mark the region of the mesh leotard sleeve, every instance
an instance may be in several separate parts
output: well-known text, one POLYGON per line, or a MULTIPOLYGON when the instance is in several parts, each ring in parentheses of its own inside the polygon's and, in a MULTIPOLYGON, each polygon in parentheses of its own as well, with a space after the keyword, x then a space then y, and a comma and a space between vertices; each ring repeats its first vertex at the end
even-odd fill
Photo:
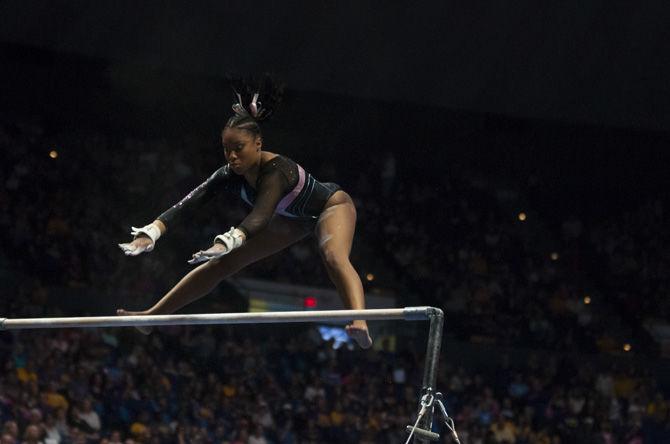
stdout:
POLYGON ((219 192, 226 187, 230 180, 231 174, 228 164, 215 172, 204 182, 189 193, 176 204, 161 214, 158 219, 167 226, 175 219, 184 215, 184 213, 189 213, 202 205, 208 201, 219 192))
POLYGON ((248 239, 264 229, 269 223, 279 202, 289 190, 290 184, 285 174, 277 168, 269 167, 261 171, 257 184, 256 199, 253 209, 241 223, 238 228, 244 232, 248 239))

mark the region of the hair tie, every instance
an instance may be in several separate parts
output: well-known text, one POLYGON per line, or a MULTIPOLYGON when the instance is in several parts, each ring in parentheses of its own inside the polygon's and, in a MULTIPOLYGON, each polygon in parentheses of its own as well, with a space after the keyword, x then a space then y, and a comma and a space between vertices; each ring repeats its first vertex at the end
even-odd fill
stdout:
POLYGON ((250 78, 246 79, 238 77, 229 77, 230 85, 234 93, 234 101, 232 108, 236 115, 243 117, 248 117, 253 119, 257 122, 265 121, 273 112, 274 107, 280 102, 283 91, 283 86, 279 86, 274 83, 270 75, 266 74, 262 79, 256 79, 250 78))
POLYGON ((260 103, 259 101, 257 106, 257 101, 259 94, 259 92, 255 92, 257 93, 254 93, 252 101, 249 106, 250 110, 252 116, 255 117, 257 116, 259 112, 260 103))

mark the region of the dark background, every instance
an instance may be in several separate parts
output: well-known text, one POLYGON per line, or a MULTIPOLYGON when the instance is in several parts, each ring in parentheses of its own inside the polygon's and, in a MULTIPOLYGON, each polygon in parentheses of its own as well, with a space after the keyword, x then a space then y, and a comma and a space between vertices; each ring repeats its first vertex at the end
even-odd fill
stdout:
POLYGON ((593 1, 535 2, 531 0, 482 2, 435 1, 382 3, 370 1, 324 2, 213 1, 135 2, 126 0, 100 2, 72 1, 5 1, 0 4, 0 40, 113 61, 114 84, 122 88, 127 70, 167 69, 186 74, 221 75, 229 71, 254 72, 273 69, 295 89, 395 101, 399 100, 455 109, 497 113, 514 116, 654 129, 670 128, 668 73, 670 68, 666 41, 670 38, 668 4, 660 0, 639 3, 620 1, 593 1))
MULTIPOLYGON (((0 138, 3 144, 0 224, 3 316, 51 316, 58 312, 108 314, 115 308, 144 309, 189 269, 183 259, 206 243, 223 213, 238 217, 223 204, 170 234, 156 252, 128 262, 115 245, 127 240, 128 226, 152 219, 223 162, 218 134, 230 114, 231 94, 224 74, 256 74, 270 70, 288 86, 284 103, 264 129, 266 147, 294 158, 323 181, 336 181, 362 202, 352 262, 379 277, 365 289, 396 292, 398 304, 446 304, 458 290, 468 295, 462 307, 447 314, 444 377, 456 374, 456 365, 488 373, 502 400, 514 367, 520 367, 526 378, 554 358, 570 357, 571 367, 557 360, 545 367, 558 369, 557 391, 583 386, 592 392, 594 375, 609 372, 646 380, 634 393, 649 396, 670 385, 661 346, 644 327, 644 318, 668 312, 667 221, 670 112, 669 3, 665 1, 513 2, 130 2, 71 1, 0 1, 0 138), (594 296, 586 326, 553 302, 581 301, 584 295, 594 296), (397 163, 394 192, 383 193, 383 166, 390 153, 397 163), (554 327, 554 337, 531 334, 529 325, 539 320, 554 327), (461 251, 487 260, 492 269, 482 274, 461 251), (491 283, 505 288, 486 300, 473 297, 491 283), (565 236, 565 222, 584 224, 579 235, 565 236), (575 369, 585 370, 587 382, 574 381, 575 369), (637 264, 613 273, 628 258, 637 264), (174 165, 190 171, 177 180, 174 165), (623 343, 633 343, 633 353, 621 352, 623 343), (57 161, 47 158, 51 148, 60 152, 57 161), (516 220, 520 211, 528 212, 527 223, 516 220), (551 263, 549 252, 559 251, 561 259, 551 263), (490 247, 484 238, 503 235, 490 247), (394 253, 413 251, 403 262, 394 253), (155 154, 153 165, 141 156, 155 154), (395 224, 395 234, 383 230, 395 224)), ((253 277, 323 286, 329 285, 313 245, 302 262, 283 254, 250 268, 253 277)), ((245 309, 231 304, 230 289, 223 286, 210 298, 188 309, 203 312, 245 309)), ((14 339, 31 344, 39 337, 3 336, 5 356, 15 355, 14 339)), ((134 332, 124 332, 124 348, 142 341, 134 332)), ((621 423, 619 435, 636 434, 636 424, 621 423)), ((224 353, 213 365, 218 370, 233 361, 224 353)), ((458 408, 477 398, 466 392, 458 408)), ((666 427, 667 415, 653 426, 666 427)))
MULTIPOLYGON (((265 128, 266 146, 296 158, 320 179, 336 181, 356 197, 362 170, 377 176, 388 153, 396 157, 398 183, 420 183, 436 195, 415 210, 440 216, 444 203, 459 200, 458 192, 446 185, 449 180, 490 178, 503 189, 521 190, 522 198, 509 213, 529 210, 557 238, 564 222, 576 218, 591 228, 622 217, 654 198, 668 199, 668 106, 667 3, 645 3, 644 8, 628 3, 605 2, 541 4, 529 2, 475 4, 454 2, 381 5, 371 2, 290 4, 229 2, 113 3, 12 1, 0 3, 0 118, 7 122, 34 122, 42 131, 38 149, 60 149, 62 162, 78 159, 85 164, 104 155, 112 176, 122 154, 68 143, 62 134, 97 133, 123 144, 126 138, 163 139, 175 144, 172 153, 209 172, 222 160, 218 133, 230 113, 230 90, 224 75, 272 72, 288 86, 285 101, 265 128)), ((163 200, 139 202, 134 212, 119 194, 107 203, 120 230, 138 218, 149 220, 200 179, 193 178, 162 193, 163 200)), ((454 246, 432 235, 447 254, 454 246)), ((414 286, 414 292, 430 296, 430 287, 414 286)))
MULTIPOLYGON (((617 206, 616 196, 654 191, 664 182, 669 109, 668 4, 661 1, 645 2, 644 7, 628 2, 561 2, 541 4, 526 0, 519 2, 439 2, 379 4, 375 2, 224 2, 181 2, 159 3, 63 1, 59 2, 7 1, 0 4, 0 27, 3 112, 34 114, 38 109, 55 126, 102 126, 145 134, 217 133, 228 112, 229 90, 223 79, 224 74, 272 71, 288 85, 287 106, 278 126, 319 125, 333 133, 349 126, 349 138, 331 143, 355 160, 356 150, 395 150, 405 165, 423 169, 471 163, 523 181, 535 174, 547 191, 567 195, 566 211, 591 211, 590 205, 572 197, 594 191, 617 206)), ((326 152, 329 140, 311 141, 326 152)))
MULTIPOLYGON (((475 5, 463 2, 379 5, 373 2, 327 3, 217 2, 115 3, 9 1, 0 4, 0 118, 35 122, 67 161, 67 146, 59 143, 59 133, 92 131, 124 137, 178 139, 193 134, 202 139, 195 145, 184 144, 181 153, 194 162, 213 165, 220 161, 219 131, 229 115, 231 93, 223 75, 273 72, 288 88, 281 109, 265 129, 267 145, 298 160, 324 180, 336 181, 355 194, 360 171, 376 169, 388 151, 397 158, 399 179, 435 182, 434 191, 448 199, 458 198, 440 185, 443 176, 479 174, 524 191, 526 208, 531 208, 556 233, 564 221, 574 217, 593 225, 636 209, 641 201, 668 197, 668 92, 667 19, 670 6, 663 2, 647 2, 643 7, 625 2, 565 2, 539 5, 529 1, 475 5), (329 177, 328 164, 336 164, 337 177, 329 177)), ((150 218, 164 209, 155 202, 135 217, 150 218)), ((440 200, 428 204, 440 212, 440 200)))

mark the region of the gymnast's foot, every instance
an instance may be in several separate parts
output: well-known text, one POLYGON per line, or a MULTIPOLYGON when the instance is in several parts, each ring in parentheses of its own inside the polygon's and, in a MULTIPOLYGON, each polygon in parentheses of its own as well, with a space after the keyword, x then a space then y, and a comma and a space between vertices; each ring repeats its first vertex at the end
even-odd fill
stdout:
MULTIPOLYGON (((149 314, 145 312, 141 312, 127 311, 123 309, 117 309, 117 312, 116 312, 118 316, 131 316, 146 315, 149 314)), ((135 326, 135 328, 143 334, 148 335, 152 332, 153 328, 149 326, 135 326)))
POLYGON ((369 349, 372 345, 372 340, 369 334, 367 325, 366 321, 362 320, 356 320, 350 324, 345 327, 347 334, 363 349, 369 349))

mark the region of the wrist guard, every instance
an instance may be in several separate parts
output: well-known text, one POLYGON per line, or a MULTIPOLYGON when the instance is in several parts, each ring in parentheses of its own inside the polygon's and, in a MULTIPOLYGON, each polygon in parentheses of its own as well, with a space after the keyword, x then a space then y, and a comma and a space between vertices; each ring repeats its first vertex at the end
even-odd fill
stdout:
POLYGON ((244 233, 240 230, 236 228, 231 227, 229 231, 223 234, 216 236, 213 243, 223 243, 226 247, 226 253, 230 252, 234 249, 240 247, 244 242, 244 233))
POLYGON ((156 225, 152 223, 141 228, 132 227, 131 234, 136 238, 141 234, 148 236, 152 241, 152 245, 146 251, 152 251, 157 240, 160 238, 161 234, 160 228, 156 225))

